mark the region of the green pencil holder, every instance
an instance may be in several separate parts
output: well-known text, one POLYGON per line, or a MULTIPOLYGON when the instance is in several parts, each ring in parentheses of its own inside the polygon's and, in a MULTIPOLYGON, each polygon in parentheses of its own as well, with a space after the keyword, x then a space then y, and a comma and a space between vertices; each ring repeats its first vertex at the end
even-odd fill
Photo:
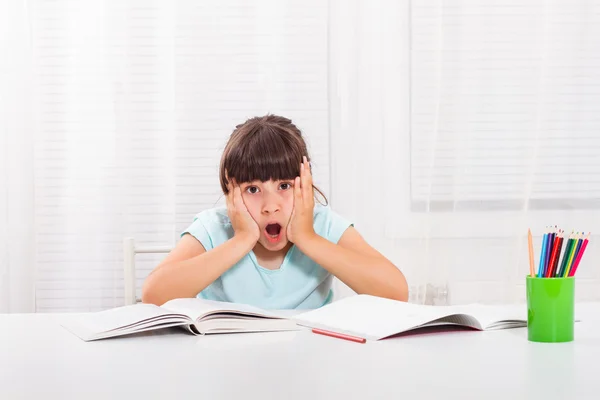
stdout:
POLYGON ((574 340, 574 314, 575 292, 575 277, 557 278, 542 278, 526 276, 526 291, 528 314, 528 341, 550 343, 569 342, 574 340))

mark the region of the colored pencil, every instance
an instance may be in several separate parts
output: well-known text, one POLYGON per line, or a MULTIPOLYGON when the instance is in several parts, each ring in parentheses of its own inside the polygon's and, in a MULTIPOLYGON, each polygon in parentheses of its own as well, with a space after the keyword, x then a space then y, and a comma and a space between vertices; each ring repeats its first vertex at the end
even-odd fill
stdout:
POLYGON ((575 240, 572 253, 569 258, 566 269, 563 276, 567 277, 569 273, 577 254, 577 253, 581 247, 582 241, 581 237, 582 235, 578 233, 575 240))
POLYGON ((571 248, 569 248, 569 253, 565 254, 567 261, 565 264, 565 268, 561 271, 560 277, 565 278, 567 275, 567 270, 569 266, 573 260, 573 254, 575 254, 575 250, 577 247, 577 233, 575 233, 572 240, 571 241, 571 248))
POLYGON ((553 243, 552 246, 552 250, 549 262, 548 263, 544 277, 549 277, 551 276, 552 268, 555 263, 555 260, 557 256, 557 250, 559 249, 558 245, 559 239, 558 233, 557 233, 553 243))
POLYGON ((528 232, 529 272, 531 277, 546 278, 562 278, 574 276, 581 261, 588 244, 591 233, 584 237, 585 233, 572 230, 568 237, 564 236, 565 230, 559 228, 555 225, 554 227, 547 225, 542 238, 539 264, 536 272, 532 231, 528 227, 528 232))
POLYGON ((546 251, 542 276, 543 278, 546 274, 547 269, 548 271, 548 267, 554 242, 555 233, 554 232, 550 232, 547 239, 546 251))
POLYGON ((564 239, 563 237, 564 231, 561 230, 559 234, 559 238, 558 245, 557 243, 558 248, 555 259, 550 271, 549 277, 555 277, 556 275, 558 265, 561 254, 564 239))
POLYGON ((533 241, 532 236, 531 229, 528 229, 528 246, 529 254, 530 272, 530 276, 533 277, 535 276, 534 266, 533 241))
POLYGON ((549 260, 551 256, 553 241, 552 237, 554 232, 550 231, 547 238, 546 249, 544 263, 542 274, 542 277, 545 277, 549 260))
POLYGON ((565 249, 560 267, 556 274, 556 277, 562 277, 565 270, 568 258, 573 242, 573 231, 569 236, 565 249))
POLYGON ((545 277, 548 272, 548 264, 550 264, 550 259, 552 256, 552 251, 554 248, 554 232, 550 232, 548 236, 548 242, 546 245, 546 258, 544 261, 544 272, 542 273, 542 277, 545 277))
POLYGON ((540 257, 540 261, 537 276, 542 278, 543 274, 544 264, 544 260, 546 252, 547 239, 548 233, 544 233, 542 241, 542 247, 540 257))
POLYGON ((313 328, 312 331, 314 333, 332 337, 351 341, 361 343, 365 343, 367 339, 358 337, 340 333, 325 330, 316 328, 313 328))
POLYGON ((584 241, 579 252, 572 268, 570 272, 569 271, 569 276, 574 276, 582 257, 585 250, 589 241, 589 237, 592 233, 588 233, 588 235, 584 241))

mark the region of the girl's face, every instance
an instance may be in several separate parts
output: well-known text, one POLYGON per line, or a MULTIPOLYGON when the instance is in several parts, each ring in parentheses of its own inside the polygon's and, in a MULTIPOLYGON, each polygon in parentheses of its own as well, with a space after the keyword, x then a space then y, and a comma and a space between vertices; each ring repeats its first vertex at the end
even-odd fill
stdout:
POLYGON ((293 180, 283 180, 275 181, 271 180, 266 182, 256 181, 244 183, 240 185, 244 202, 249 212, 258 225, 261 232, 259 242, 266 250, 275 251, 283 249, 288 243, 287 234, 287 226, 289 222, 294 205, 293 186, 293 180))

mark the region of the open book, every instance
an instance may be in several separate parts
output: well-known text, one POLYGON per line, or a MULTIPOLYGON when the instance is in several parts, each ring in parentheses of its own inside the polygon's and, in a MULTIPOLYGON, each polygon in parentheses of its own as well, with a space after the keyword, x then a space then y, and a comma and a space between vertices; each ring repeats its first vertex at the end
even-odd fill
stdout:
POLYGON ((195 298, 182 298, 169 301, 159 307, 151 304, 136 304, 82 315, 64 322, 62 326, 85 341, 101 339, 170 327, 179 326, 196 335, 223 333, 285 331, 299 329, 295 322, 291 319, 247 305, 206 300, 195 298))
POLYGON ((527 326, 527 311, 525 305, 493 306, 484 305, 450 306, 437 306, 419 305, 366 295, 356 295, 335 302, 318 309, 297 315, 296 322, 300 325, 332 332, 345 334, 371 340, 378 340, 404 333, 420 330, 431 327, 462 327, 477 330, 503 329, 527 326))

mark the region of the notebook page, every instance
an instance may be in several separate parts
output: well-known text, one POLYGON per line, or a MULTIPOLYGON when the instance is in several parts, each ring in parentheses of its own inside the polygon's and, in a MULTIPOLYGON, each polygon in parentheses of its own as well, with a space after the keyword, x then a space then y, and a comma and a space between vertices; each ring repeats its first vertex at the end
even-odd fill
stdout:
POLYGON ((453 306, 452 309, 456 312, 470 315, 476 318, 484 329, 488 329, 493 325, 500 328, 503 324, 497 324, 504 321, 508 322, 521 321, 520 326, 527 322, 527 307, 524 305, 515 304, 505 305, 494 305, 472 304, 471 305, 457 306, 453 306))
POLYGON ((319 309, 300 314, 296 318, 297 322, 302 325, 352 334, 357 336, 376 340, 408 330, 448 315, 447 307, 440 307, 419 305, 366 295, 356 295, 330 304, 319 309))
POLYGON ((475 329, 481 330, 482 328, 479 322, 473 317, 468 315, 462 314, 455 314, 443 317, 430 323, 426 323, 425 326, 433 326, 450 325, 454 325, 468 327, 475 329))
POLYGON ((244 304, 224 302, 215 301, 196 298, 181 298, 168 301, 161 306, 163 309, 187 315, 193 320, 200 318, 208 314, 218 312, 235 312, 248 315, 262 316, 276 318, 278 316, 274 313, 268 312, 259 308, 244 304))
MULTIPOLYGON (((149 304, 136 304, 102 311, 84 314, 75 319, 64 324, 67 329, 71 328, 85 331, 97 334, 121 328, 126 326, 130 326, 139 322, 167 316, 173 314, 155 305, 149 304)), ((177 320, 181 320, 180 316, 177 320)))

